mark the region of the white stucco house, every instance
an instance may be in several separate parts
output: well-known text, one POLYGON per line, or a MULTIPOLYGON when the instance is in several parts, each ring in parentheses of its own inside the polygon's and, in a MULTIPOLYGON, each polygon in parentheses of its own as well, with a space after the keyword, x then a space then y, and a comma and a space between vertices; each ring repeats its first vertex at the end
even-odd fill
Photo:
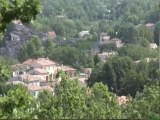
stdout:
POLYGON ((157 49, 158 47, 156 43, 150 43, 150 48, 153 49, 157 49))

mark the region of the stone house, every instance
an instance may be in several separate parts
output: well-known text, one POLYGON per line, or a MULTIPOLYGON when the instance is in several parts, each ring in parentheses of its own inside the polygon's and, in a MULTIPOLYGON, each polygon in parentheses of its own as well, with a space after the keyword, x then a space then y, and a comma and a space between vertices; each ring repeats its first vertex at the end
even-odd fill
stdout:
POLYGON ((157 49, 158 47, 156 43, 150 43, 150 45, 149 45, 151 49, 157 49))
MULTIPOLYGON (((56 77, 58 71, 61 70, 65 72, 71 79, 72 80, 77 79, 82 86, 86 86, 85 81, 84 82, 82 77, 81 79, 77 73, 77 70, 71 67, 67 66, 60 65, 57 63, 47 58, 38 58, 36 59, 31 59, 27 60, 21 64, 12 65, 13 75, 13 76, 8 82, 8 84, 22 84, 26 86, 31 94, 35 97, 37 97, 40 91, 47 90, 51 91, 54 95, 54 89, 57 84, 62 80, 56 77)), ((84 70, 86 73, 90 73, 90 69, 89 68, 84 70)), ((85 79, 87 79, 86 77, 85 79)))
POLYGON ((14 64, 16 65, 12 65, 11 68, 13 72, 12 73, 12 77, 15 77, 22 74, 25 74, 27 69, 25 65, 21 64, 14 64))
POLYGON ((47 35, 49 39, 53 39, 57 36, 56 35, 55 31, 49 31, 47 34, 47 35))
POLYGON ((62 65, 57 68, 59 72, 61 70, 66 73, 69 77, 73 79, 73 78, 77 78, 78 77, 77 70, 71 67, 67 66, 64 66, 62 65))
POLYGON ((4 41, 4 46, 6 50, 4 54, 4 51, 0 49, 1 51, 0 50, 1 55, 4 55, 15 58, 18 55, 20 48, 24 46, 29 41, 34 37, 37 36, 39 37, 42 43, 46 41, 48 38, 53 37, 51 38, 56 37, 56 35, 54 31, 49 32, 47 33, 37 32, 30 28, 26 25, 22 24, 23 23, 19 20, 14 20, 9 26, 7 32, 6 31, 4 39, 5 43, 4 41))
POLYGON ((106 45, 113 44, 118 48, 122 47, 123 45, 122 41, 120 39, 116 38, 114 38, 110 39, 110 35, 109 37, 108 33, 100 33, 99 42, 99 46, 106 45))
POLYGON ((109 57, 119 54, 117 52, 111 51, 113 52, 108 52, 98 53, 98 58, 99 56, 100 60, 105 62, 109 57))
POLYGON ((32 64, 31 63, 31 68, 39 68, 39 71, 42 72, 43 70, 43 72, 46 71, 49 73, 49 79, 53 79, 56 77, 54 76, 56 72, 56 67, 57 63, 52 61, 47 58, 39 58, 35 60, 34 60, 32 64), (40 70, 41 68, 41 71, 40 70))
POLYGON ((145 24, 146 27, 152 31, 156 30, 155 29, 155 24, 153 23, 149 23, 145 24))
POLYGON ((81 31, 80 33, 79 31, 79 36, 82 37, 88 35, 90 35, 89 31, 81 31))

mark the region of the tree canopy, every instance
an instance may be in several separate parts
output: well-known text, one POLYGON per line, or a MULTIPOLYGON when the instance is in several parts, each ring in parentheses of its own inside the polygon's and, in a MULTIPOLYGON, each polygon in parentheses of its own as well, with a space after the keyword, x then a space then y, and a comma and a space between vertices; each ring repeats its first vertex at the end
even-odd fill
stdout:
POLYGON ((23 22, 28 22, 33 19, 35 19, 38 13, 40 13, 41 9, 41 1, 39 0, 33 0, 35 1, 29 0, 13 0, 15 1, 7 0, 1 0, 0 5, 0 39, 2 36, 4 31, 8 25, 11 21, 17 19, 15 20, 19 20, 19 19, 23 22))

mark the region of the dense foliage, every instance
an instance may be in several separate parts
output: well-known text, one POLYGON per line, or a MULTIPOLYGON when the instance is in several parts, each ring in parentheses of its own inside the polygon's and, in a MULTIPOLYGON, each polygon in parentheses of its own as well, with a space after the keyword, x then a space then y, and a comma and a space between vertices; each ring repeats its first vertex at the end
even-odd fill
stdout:
POLYGON ((158 119, 160 110, 158 105, 159 101, 159 85, 158 81, 156 84, 150 86, 146 86, 142 93, 137 93, 136 98, 127 97, 129 101, 128 101, 126 105, 120 106, 118 103, 118 96, 115 94, 108 91, 108 87, 101 83, 96 83, 90 88, 83 88, 79 86, 77 80, 69 80, 68 76, 63 75, 61 83, 56 87, 55 93, 54 97, 49 91, 44 91, 40 93, 38 98, 34 99, 26 90, 23 86, 18 86, 12 89, 7 92, 6 96, 0 97, 0 107, 1 105, 0 114, 0 118, 7 119, 17 119, 21 118, 26 119, 36 119, 34 118, 43 119, 83 119, 100 119, 98 118, 104 119, 109 118, 107 119, 118 118, 137 118, 142 119, 153 118, 158 119))
POLYGON ((91 39, 85 40, 83 40, 79 42, 73 46, 58 46, 53 43, 53 41, 49 40, 47 40, 43 45, 41 42, 39 38, 35 37, 36 38, 33 38, 24 46, 20 49, 20 51, 18 59, 22 62, 30 58, 36 58, 45 56, 50 58, 51 59, 60 63, 63 64, 69 65, 74 67, 78 69, 82 66, 87 67, 94 67, 94 57, 95 56, 91 55, 91 52, 87 50, 90 50, 92 46, 92 45, 94 42, 95 41, 91 39))
POLYGON ((91 30, 91 33, 103 32, 108 31, 108 32, 114 30, 113 32, 115 33, 117 32, 114 28, 118 25, 120 25, 123 23, 130 23, 134 25, 142 24, 148 22, 157 22, 158 20, 158 5, 157 7, 158 1, 156 0, 144 0, 133 0, 127 1, 129 0, 120 0, 122 1, 114 0, 99 0, 101 1, 93 0, 53 0, 44 0, 42 1, 44 10, 43 8, 42 14, 39 15, 36 21, 34 21, 33 26, 35 26, 37 30, 47 31, 51 30, 55 30, 58 35, 62 37, 76 37, 78 32, 82 31, 83 30, 91 30))
POLYGON ((57 35, 56 41, 60 42, 72 38, 79 38, 78 33, 83 30, 87 30, 90 31, 91 36, 75 42, 74 44, 61 46, 55 43, 50 39, 45 42, 41 42, 39 38, 35 36, 25 46, 21 48, 18 59, 22 62, 30 58, 47 57, 60 63, 73 66, 78 69, 82 66, 94 68, 92 74, 87 82, 88 86, 83 88, 79 85, 77 80, 72 80, 62 72, 57 76, 62 78, 62 81, 55 88, 54 94, 48 91, 42 91, 36 99, 27 91, 26 87, 19 85, 10 85, 6 83, 11 76, 10 65, 18 62, 8 58, 0 58, 0 119, 82 119, 144 119, 160 119, 160 113, 159 101, 160 95, 160 72, 157 59, 158 51, 149 49, 149 42, 156 42, 158 45, 160 26, 159 17, 158 0, 41 0, 0 0, 0 39, 8 24, 14 19, 19 19, 23 22, 28 22, 36 17, 39 12, 41 7, 40 3, 42 2, 43 8, 42 13, 38 15, 38 18, 32 22, 32 26, 39 31, 47 32, 50 31, 55 31, 57 35), (92 50, 97 42, 99 32, 108 32, 111 38, 117 37, 121 39, 124 44, 122 48, 118 49, 113 45, 102 46, 101 52, 110 51, 114 50, 118 52, 117 56, 109 58, 106 62, 100 62, 98 55, 92 55, 92 50), (118 99, 122 94, 126 96, 128 101, 126 104, 120 105, 118 99), (155 31, 150 30, 143 25, 149 22, 155 23, 155 31), (145 58, 150 58, 149 61, 145 58))
POLYGON ((19 19, 23 21, 24 22, 28 22, 33 19, 35 19, 37 14, 40 13, 41 9, 41 1, 39 0, 33 0, 35 1, 29 0, 13 0, 15 1, 7 0, 1 0, 0 3, 0 40, 2 37, 3 33, 10 22, 15 19, 19 19))
POLYGON ((160 80, 159 75, 158 61, 154 61, 154 60, 149 63, 146 62, 148 61, 143 60, 136 64, 131 58, 124 56, 126 57, 115 57, 111 58, 104 64, 98 64, 93 71, 90 78, 89 77, 88 84, 91 85, 92 85, 97 82, 101 82, 108 85, 110 91, 111 91, 119 95, 129 95, 134 96, 138 90, 140 93, 143 89, 145 85, 153 83, 160 80))

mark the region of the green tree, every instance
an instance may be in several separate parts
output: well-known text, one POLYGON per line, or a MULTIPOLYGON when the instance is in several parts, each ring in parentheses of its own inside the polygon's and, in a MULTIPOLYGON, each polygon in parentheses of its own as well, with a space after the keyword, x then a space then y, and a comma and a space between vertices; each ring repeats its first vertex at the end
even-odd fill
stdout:
POLYGON ((11 76, 11 70, 7 63, 7 61, 2 57, 0 57, 0 83, 3 82, 7 81, 11 76))
POLYGON ((22 62, 30 58, 35 58, 44 56, 44 51, 42 47, 43 47, 41 42, 39 38, 38 37, 34 37, 25 45, 23 45, 25 46, 21 48, 19 52, 18 59, 22 62))
POLYGON ((26 46, 27 49, 26 50, 29 58, 32 57, 34 57, 35 51, 36 53, 36 48, 33 42, 31 40, 26 46))
POLYGON ((58 35, 63 36, 65 35, 65 29, 63 24, 61 23, 63 22, 57 21, 53 28, 58 35))
POLYGON ((44 52, 42 48, 42 43, 38 37, 35 37, 31 39, 31 44, 32 44, 35 46, 35 51, 33 46, 32 49, 33 47, 33 52, 32 50, 33 53, 33 57, 37 57, 35 58, 40 57, 44 55, 44 52))
POLYGON ((45 52, 46 56, 51 57, 52 56, 52 52, 53 52, 55 46, 53 42, 52 43, 52 39, 51 41, 50 39, 46 41, 45 44, 45 50, 46 54, 45 52))
POLYGON ((37 0, 32 1, 30 0, 17 0, 13 1, 7 0, 1 0, 0 7, 0 36, 2 36, 2 34, 10 22, 14 19, 19 19, 23 21, 21 22, 29 22, 30 20, 35 19, 37 14, 40 13, 41 9, 41 1, 37 0))
POLYGON ((160 28, 160 21, 158 21, 155 26, 155 30, 154 34, 155 38, 155 42, 158 46, 159 44, 159 40, 160 28))
POLYGON ((134 98, 136 99, 131 100, 127 106, 125 108, 124 112, 125 116, 129 119, 131 118, 140 119, 159 119, 160 117, 159 112, 160 114, 160 107, 159 105, 160 101, 159 103, 160 94, 159 89, 160 91, 159 83, 153 85, 147 86, 146 85, 142 93, 137 93, 136 97, 134 98))
POLYGON ((40 92, 37 99, 39 106, 36 112, 34 113, 36 114, 38 119, 42 118, 45 119, 54 119, 54 115, 55 116, 53 111, 54 109, 53 103, 54 104, 55 104, 54 101, 55 103, 55 98, 51 92, 47 91, 43 91, 41 92, 40 92))
POLYGON ((157 81, 159 81, 160 73, 158 70, 158 67, 155 67, 157 63, 153 62, 149 63, 149 64, 145 61, 141 61, 140 63, 136 64, 135 64, 133 60, 132 60, 128 57, 112 57, 114 58, 110 58, 104 65, 102 64, 97 65, 95 69, 93 69, 91 76, 87 82, 89 86, 91 86, 97 82, 101 82, 107 85, 108 85, 109 90, 117 94, 118 95, 128 95, 135 96, 135 95, 137 91, 141 92, 143 90, 144 86, 148 84, 152 84, 156 82, 157 81))
POLYGON ((149 42, 153 42, 154 38, 154 36, 153 32, 146 27, 147 26, 141 25, 137 27, 138 32, 137 39, 140 38, 142 38, 148 40, 149 42))
POLYGON ((0 57, 0 96, 6 95, 5 94, 7 88, 6 84, 5 84, 7 80, 11 77, 11 70, 9 66, 4 58, 0 57))
POLYGON ((0 97, 0 108, 1 106, 0 115, 1 113, 0 117, 3 119, 19 119, 34 118, 34 116, 32 116, 33 110, 34 112, 33 100, 32 96, 29 94, 25 88, 21 86, 22 87, 19 87, 14 90, 9 90, 6 95, 7 96, 0 97))
POLYGON ((29 58, 28 55, 26 46, 23 46, 22 49, 21 47, 18 55, 18 59, 21 63, 22 62, 28 59, 29 58))
POLYGON ((76 118, 80 119, 84 118, 85 113, 86 109, 85 99, 84 94, 84 92, 80 86, 79 86, 77 81, 75 80, 69 80, 68 77, 64 76, 63 76, 60 84, 55 91, 56 100, 55 107, 54 106, 55 110, 54 112, 57 114, 55 114, 55 118, 76 119, 76 118))
POLYGON ((127 24, 125 23, 124 25, 124 23, 119 26, 121 27, 119 27, 117 32, 118 32, 117 36, 125 43, 136 43, 137 41, 136 42, 137 35, 137 31, 135 27, 133 27, 135 26, 131 24, 127 24))
POLYGON ((94 57, 94 65, 98 64, 100 61, 100 59, 97 53, 94 57))
POLYGON ((134 45, 129 44, 119 49, 118 52, 120 56, 128 56, 134 60, 136 61, 139 60, 149 57, 150 58, 156 58, 158 55, 158 51, 154 50, 150 50, 149 48, 143 47, 140 45, 136 45, 138 44, 134 45))
POLYGON ((116 118, 120 119, 121 117, 121 112, 119 104, 118 106, 117 96, 112 93, 111 93, 108 91, 108 87, 101 83, 97 83, 92 86, 91 90, 89 90, 90 94, 87 97, 87 101, 86 103, 88 107, 87 108, 87 119, 116 119, 116 118))
POLYGON ((94 66, 96 67, 94 67, 90 77, 87 81, 87 83, 90 87, 91 86, 95 83, 98 82, 102 82, 104 75, 103 66, 104 68, 104 63, 102 62, 99 63, 94 66))

